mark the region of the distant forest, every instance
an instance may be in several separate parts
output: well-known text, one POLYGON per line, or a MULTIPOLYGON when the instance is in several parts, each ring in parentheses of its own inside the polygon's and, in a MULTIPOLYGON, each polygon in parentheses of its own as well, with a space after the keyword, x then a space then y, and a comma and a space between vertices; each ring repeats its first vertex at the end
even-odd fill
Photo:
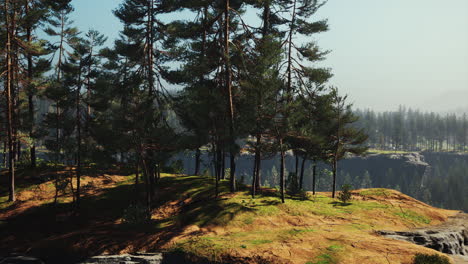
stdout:
POLYGON ((378 112, 371 110, 356 110, 355 112, 360 118, 356 124, 358 127, 363 128, 369 137, 368 142, 369 147, 377 149, 388 150, 411 151, 430 151, 434 152, 451 151, 463 152, 467 151, 468 135, 468 119, 466 113, 460 114, 443 114, 426 112, 399 107, 399 111, 378 112))

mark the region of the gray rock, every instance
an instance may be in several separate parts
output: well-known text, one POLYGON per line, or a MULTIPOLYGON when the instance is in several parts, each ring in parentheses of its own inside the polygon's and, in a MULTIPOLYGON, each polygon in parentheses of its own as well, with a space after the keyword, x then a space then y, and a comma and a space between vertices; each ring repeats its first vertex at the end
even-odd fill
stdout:
POLYGON ((411 242, 420 245, 448 254, 466 257, 468 256, 468 214, 460 213, 442 225, 402 232, 390 231, 379 231, 378 233, 387 237, 411 242))
POLYGON ((41 260, 33 257, 23 256, 15 256, 11 257, 8 257, 0 260, 0 264, 45 264, 41 260))
POLYGON ((79 264, 92 264, 90 263, 99 264, 160 264, 163 259, 163 255, 159 253, 137 253, 135 254, 113 255, 108 255, 96 256, 89 259, 83 262, 79 264))

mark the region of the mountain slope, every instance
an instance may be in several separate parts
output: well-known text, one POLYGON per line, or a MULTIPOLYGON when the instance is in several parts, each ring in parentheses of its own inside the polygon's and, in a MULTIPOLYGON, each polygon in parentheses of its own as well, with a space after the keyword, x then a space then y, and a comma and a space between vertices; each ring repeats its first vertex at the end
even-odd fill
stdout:
MULTIPOLYGON (((15 204, 0 202, 0 227, 4 235, 0 237, 0 255, 15 253, 24 253, 41 257, 49 263, 63 263, 64 258, 70 263, 93 255, 164 251, 180 253, 198 261, 239 263, 410 263, 416 253, 438 253, 432 250, 406 242, 387 238, 377 234, 376 230, 389 230, 398 231, 442 223, 458 212, 434 208, 396 191, 384 189, 355 190, 351 204, 344 205, 331 198, 329 193, 308 194, 303 197, 291 197, 282 205, 274 190, 263 190, 263 194, 252 200, 247 191, 224 195, 217 199, 213 198, 214 188, 212 179, 203 177, 166 175, 161 179, 157 202, 150 224, 126 224, 132 212, 139 212, 131 205, 134 197, 142 194, 143 186, 136 192, 132 176, 122 176, 100 175, 83 179, 87 187, 80 214, 70 214, 71 200, 68 193, 63 194, 58 205, 50 204, 54 191, 53 184, 47 182, 35 187, 25 188, 19 195, 20 201, 15 204)), ((223 182, 221 187, 225 194, 228 186, 223 182)))

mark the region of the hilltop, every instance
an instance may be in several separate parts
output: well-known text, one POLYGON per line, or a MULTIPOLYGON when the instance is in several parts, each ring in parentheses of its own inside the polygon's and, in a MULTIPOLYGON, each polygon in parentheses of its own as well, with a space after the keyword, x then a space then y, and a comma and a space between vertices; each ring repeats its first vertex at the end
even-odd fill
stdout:
POLYGON ((433 254, 439 252, 407 242, 386 238, 378 234, 378 230, 400 231, 441 224, 459 212, 435 208, 396 191, 387 189, 366 189, 353 191, 353 199, 350 204, 343 204, 331 198, 329 193, 309 194, 290 198, 282 205, 274 190, 264 189, 261 195, 252 200, 247 190, 232 194, 227 193, 227 184, 222 183, 223 195, 217 199, 214 198, 214 180, 204 177, 163 174, 151 223, 137 225, 139 219, 134 217, 141 208, 131 205, 138 195, 134 183, 134 175, 127 176, 106 174, 92 176, 84 177, 83 184, 86 192, 80 214, 70 213, 72 198, 68 192, 61 193, 58 205, 52 204, 55 190, 51 181, 32 186, 23 184, 18 194, 18 202, 13 204, 6 202, 6 197, 0 197, 0 226, 3 234, 0 238, 0 255, 19 253, 40 257, 50 263, 59 263, 66 259, 70 262, 96 255, 142 252, 169 252, 187 257, 194 261, 211 262, 243 263, 411 263, 415 253, 433 254))

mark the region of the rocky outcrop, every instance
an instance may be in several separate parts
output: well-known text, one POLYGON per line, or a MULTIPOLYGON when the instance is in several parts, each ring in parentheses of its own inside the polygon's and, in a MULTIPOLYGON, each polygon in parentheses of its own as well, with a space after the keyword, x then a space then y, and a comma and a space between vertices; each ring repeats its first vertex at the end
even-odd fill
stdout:
POLYGON ((43 264, 45 263, 38 259, 33 257, 23 256, 11 256, 13 257, 9 257, 2 259, 0 257, 0 264, 43 264))
POLYGON ((458 258, 467 259, 468 261, 468 214, 461 213, 451 218, 444 224, 427 228, 424 228, 401 232, 389 231, 379 231, 378 233, 387 237, 407 241, 433 249, 448 254, 461 256, 458 258))
POLYGON ((129 254, 119 255, 106 255, 93 257, 79 264, 116 264, 114 263, 123 264, 161 264, 163 260, 163 255, 159 253, 153 253, 155 254, 147 253, 139 253, 131 255, 129 254))

